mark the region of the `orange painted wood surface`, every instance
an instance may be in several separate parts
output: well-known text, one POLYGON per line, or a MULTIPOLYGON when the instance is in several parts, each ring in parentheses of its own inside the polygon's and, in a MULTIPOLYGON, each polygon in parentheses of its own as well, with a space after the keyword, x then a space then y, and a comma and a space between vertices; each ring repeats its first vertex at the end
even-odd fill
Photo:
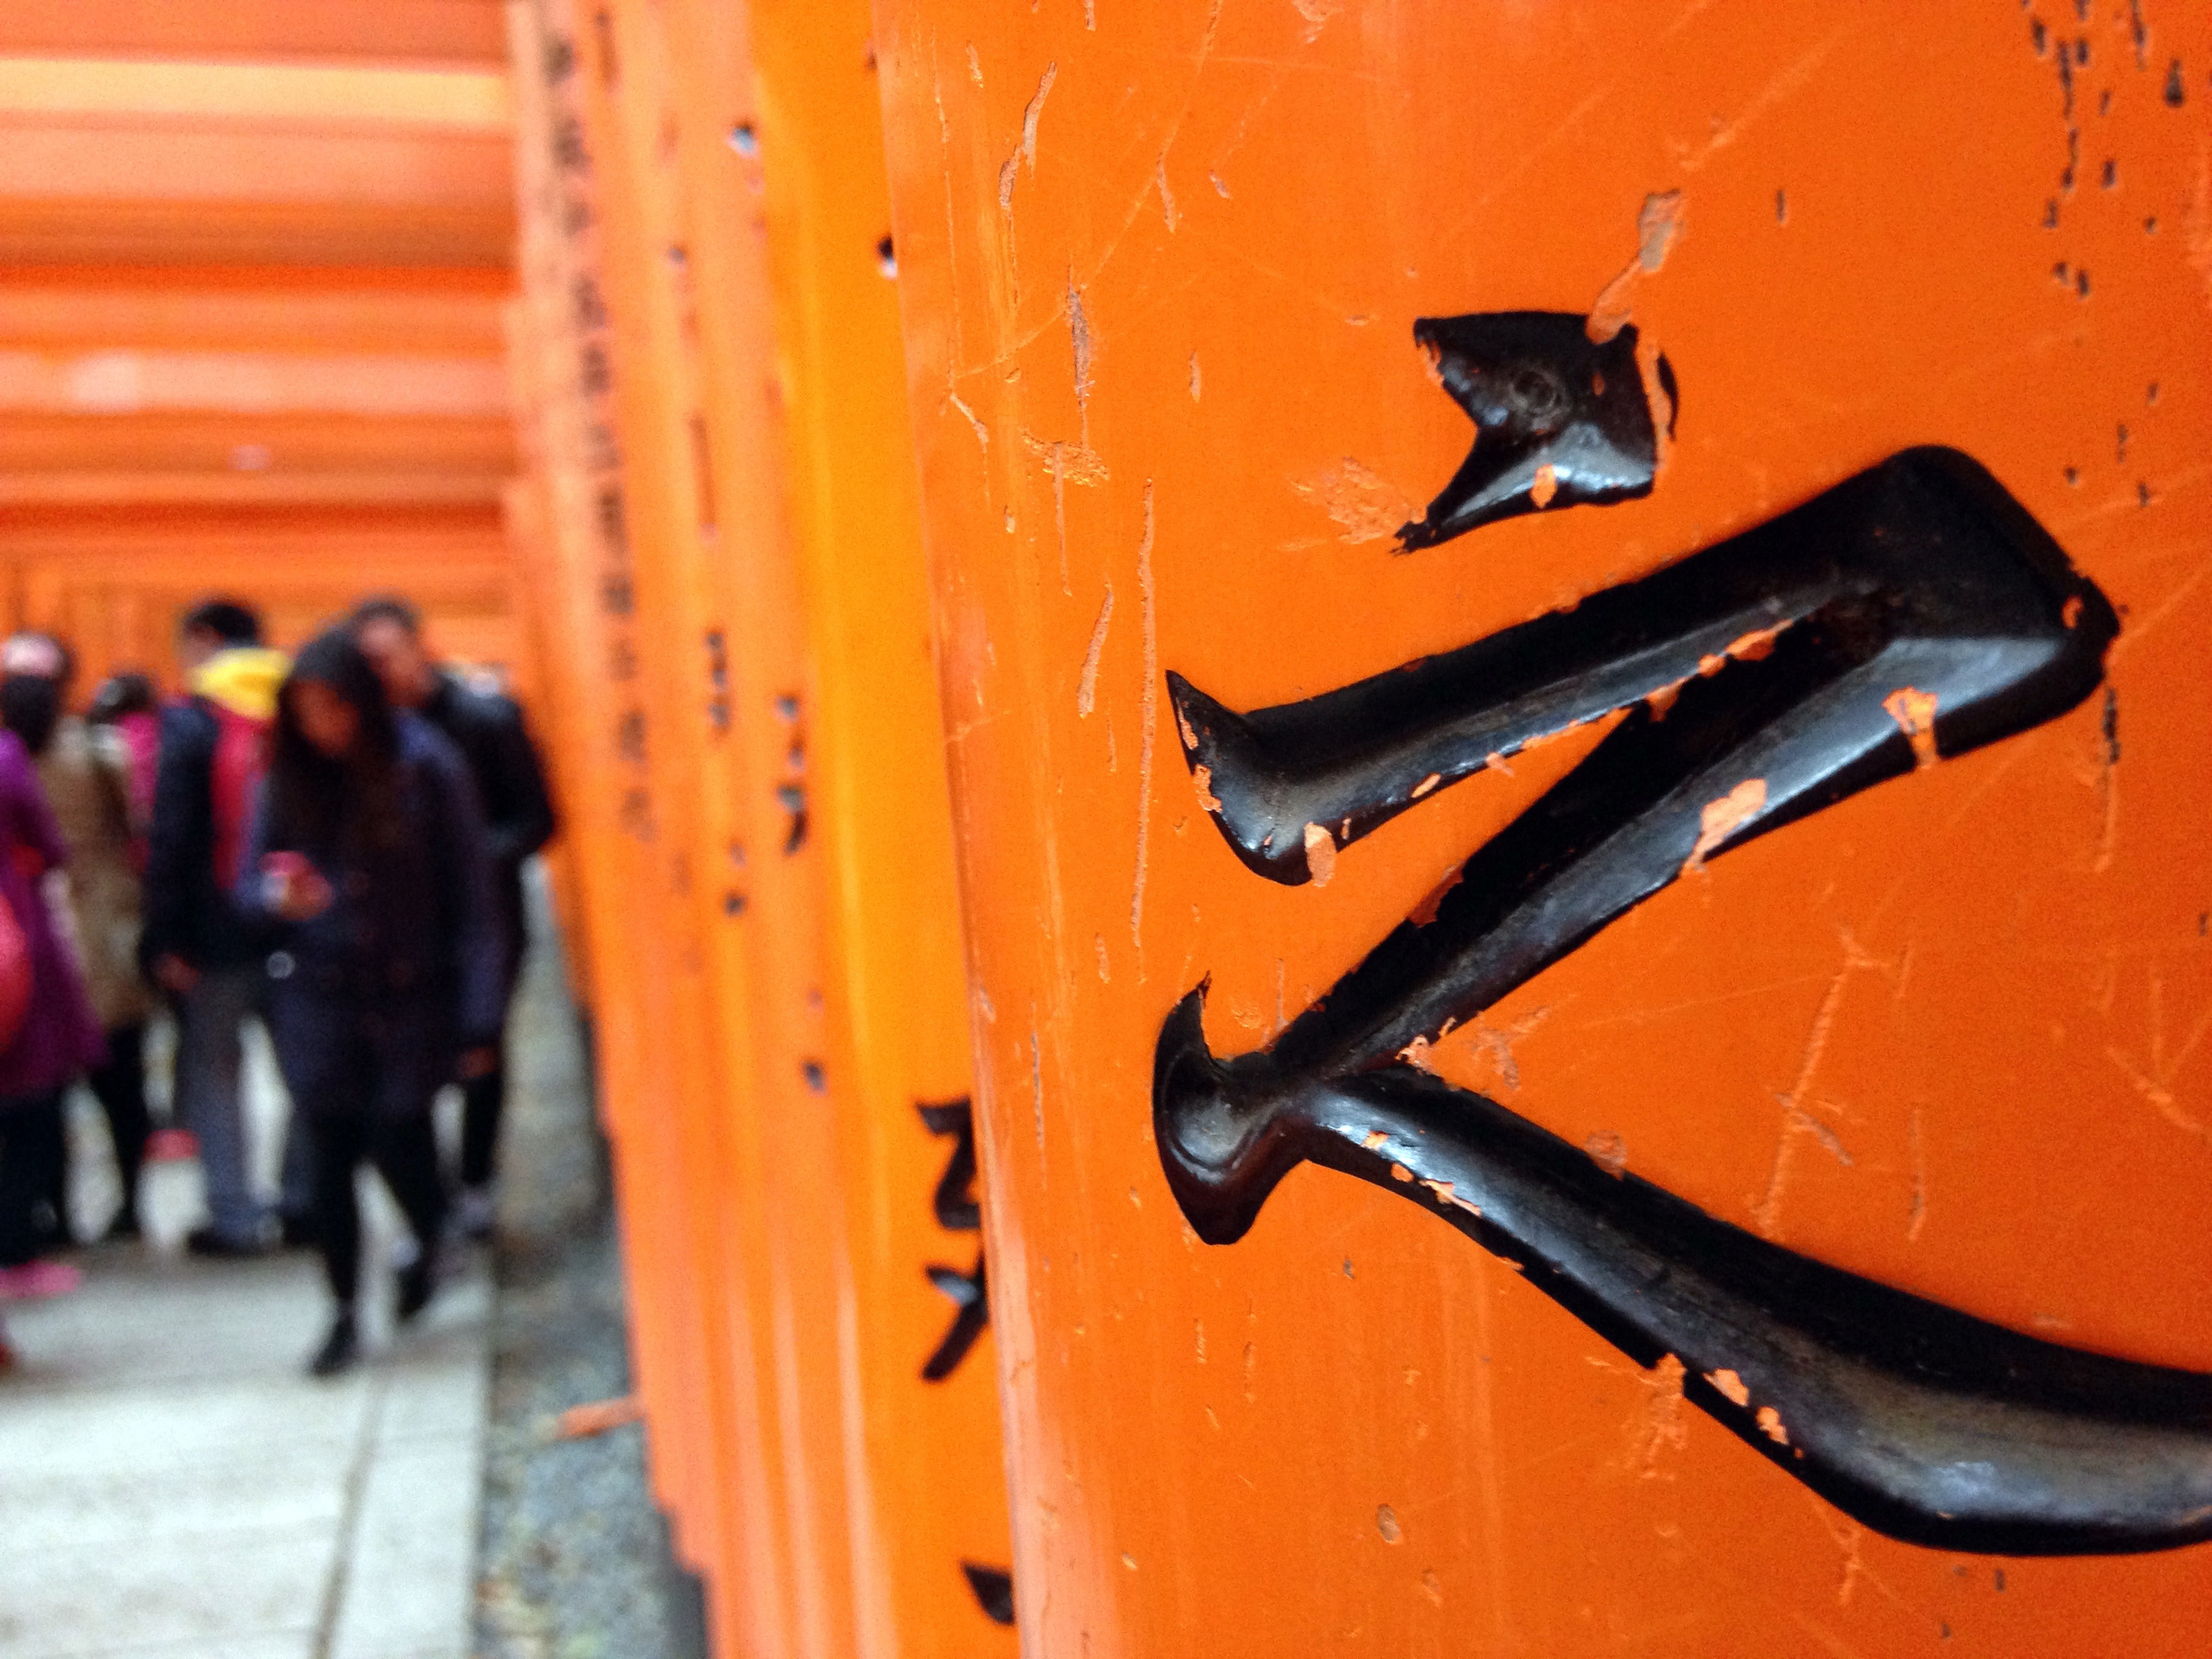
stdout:
POLYGON ((2006 1561, 1893 1542, 1816 1498, 1433 1214, 1323 1168, 1295 1169, 1236 1245, 1202 1245, 1164 1183, 1151 1116, 1153 1046, 1171 1005, 1210 977, 1205 1034, 1218 1055, 1261 1048, 1588 748, 1594 728, 1439 795, 1339 855, 1327 886, 1275 887, 1238 864, 1185 764, 1164 676, 1174 670, 1238 710, 1298 701, 1525 621, 1750 527, 1907 445, 1944 442, 1979 457, 2122 611, 2104 695, 2029 733, 1896 780, 1708 863, 1435 1045, 1434 1071, 1755 1235, 2035 1335, 2124 1357, 2212 1371, 2212 1115, 2205 1109, 2212 964, 2196 839, 2202 776, 2211 328, 2202 250, 2212 39, 2191 8, 1993 4, 1919 12, 1782 6, 1004 5, 885 0, 877 8, 913 410, 935 581, 977 1019, 979 1102, 1025 1648, 1033 1654, 2197 1653, 2212 1600, 2212 1550, 2006 1561), (1414 345, 1416 319, 1523 309, 1586 313, 1620 303, 1678 373, 1678 431, 1645 499, 1533 513, 1405 557, 1392 539, 1461 465, 1471 431, 1414 345))
POLYGON ((529 303, 518 330, 553 414, 588 406, 574 461, 534 446, 547 539, 535 555, 570 639, 623 637, 618 695, 600 652, 560 653, 581 750, 604 748, 607 715, 628 741, 637 810, 580 825, 600 1015, 654 1470, 687 1559, 706 1576, 718 1652, 966 1654, 1013 1637, 991 1624, 962 1567, 1007 1564, 994 1364, 987 1334, 942 1383, 920 1374, 958 1311, 924 1272, 933 1263, 975 1271, 980 1237, 940 1222, 935 1196, 959 1137, 933 1133, 918 1107, 954 1108, 968 1085, 964 979, 895 289, 885 277, 888 208, 863 11, 696 4, 584 12, 552 4, 515 7, 529 303), (620 547, 621 618, 607 602, 611 525, 620 547), (563 328, 594 366, 536 350, 563 328))

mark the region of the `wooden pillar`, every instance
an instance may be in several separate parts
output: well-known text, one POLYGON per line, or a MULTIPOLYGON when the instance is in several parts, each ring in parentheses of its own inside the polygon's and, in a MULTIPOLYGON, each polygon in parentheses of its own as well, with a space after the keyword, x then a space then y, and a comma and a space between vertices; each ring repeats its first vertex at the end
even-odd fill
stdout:
POLYGON ((2212 30, 2184 7, 2001 6, 1886 14, 1813 6, 1206 5, 878 0, 895 235, 977 1009, 978 1104, 1025 1651, 1045 1659, 1222 1654, 2196 1652, 2212 1587, 2212 1179, 2200 793, 2212 483, 2200 464, 2212 354, 2201 249, 2212 30))

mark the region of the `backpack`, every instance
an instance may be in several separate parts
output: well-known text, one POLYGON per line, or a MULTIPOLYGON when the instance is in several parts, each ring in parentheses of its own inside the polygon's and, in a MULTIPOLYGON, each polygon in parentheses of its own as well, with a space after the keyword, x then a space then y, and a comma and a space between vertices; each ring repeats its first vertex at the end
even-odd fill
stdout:
POLYGON ((210 791, 212 826, 213 875, 220 889, 228 894, 236 885, 260 786, 267 766, 267 739, 273 722, 245 715, 204 697, 200 701, 217 722, 217 739, 211 762, 210 791))

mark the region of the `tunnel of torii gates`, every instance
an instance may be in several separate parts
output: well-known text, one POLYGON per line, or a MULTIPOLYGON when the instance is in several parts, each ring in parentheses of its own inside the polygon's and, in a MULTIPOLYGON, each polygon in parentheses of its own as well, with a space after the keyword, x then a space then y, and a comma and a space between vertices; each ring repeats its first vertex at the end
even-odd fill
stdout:
POLYGON ((212 588, 259 599, 289 642, 365 589, 415 595, 442 654, 505 672, 547 744, 566 820, 553 870, 616 1166, 651 1477, 725 1657, 886 1655, 2202 1654, 2212 1615, 2212 886, 2202 855, 2212 615, 2212 12, 2166 0, 1983 0, 1938 8, 1746 0, 1527 5, 1325 0, 384 0, 13 1, 0 28, 0 550, 9 622, 66 632, 86 668, 164 664, 178 608, 212 588))

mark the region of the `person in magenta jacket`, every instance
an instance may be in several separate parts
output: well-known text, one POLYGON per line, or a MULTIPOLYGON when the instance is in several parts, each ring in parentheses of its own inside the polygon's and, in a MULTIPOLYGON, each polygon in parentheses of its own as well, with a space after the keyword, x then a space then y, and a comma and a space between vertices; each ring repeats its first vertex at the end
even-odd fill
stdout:
MULTIPOLYGON (((28 1004, 19 1026, 0 1052, 0 1303, 74 1288, 76 1270, 43 1258, 63 1235, 62 1218, 50 1213, 55 1164, 63 1156, 62 1095, 71 1080, 104 1058, 103 1044, 74 960, 58 929, 42 888, 44 876, 65 863, 65 850, 27 749, 14 733, 0 728, 0 894, 26 939, 31 980, 28 1004)), ((12 1357, 0 1338, 0 1364, 12 1357)))

